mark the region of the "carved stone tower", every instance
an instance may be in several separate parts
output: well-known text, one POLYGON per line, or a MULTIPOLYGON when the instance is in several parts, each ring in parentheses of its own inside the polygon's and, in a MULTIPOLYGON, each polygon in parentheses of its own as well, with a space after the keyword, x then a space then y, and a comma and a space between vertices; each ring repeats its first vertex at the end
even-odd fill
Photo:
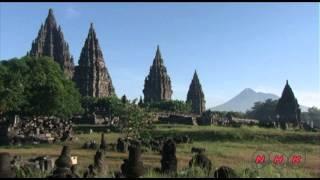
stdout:
POLYGON ((111 78, 105 64, 102 52, 92 23, 91 23, 88 35, 84 45, 82 49, 79 61, 79 65, 75 69, 75 74, 74 79, 78 88, 80 92, 83 96, 100 97, 112 96, 115 92, 112 82, 111 78))
POLYGON ((60 66, 66 75, 71 79, 73 75, 74 71, 74 66, 73 59, 70 55, 69 51, 69 47, 67 43, 65 42, 63 34, 61 30, 61 27, 57 25, 55 18, 53 14, 53 10, 49 8, 49 12, 44 25, 42 24, 38 33, 38 34, 37 38, 33 41, 31 50, 28 54, 31 56, 39 57, 42 56, 48 56, 53 58, 60 66))
POLYGON ((192 81, 190 85, 189 90, 187 96, 187 102, 190 102, 192 105, 192 111, 193 113, 200 114, 205 111, 205 99, 204 94, 202 90, 202 86, 201 86, 196 70, 195 72, 192 81))
POLYGON ((165 100, 170 100, 171 98, 172 93, 170 77, 168 76, 166 68, 164 65, 161 55, 160 50, 158 45, 155 57, 152 66, 150 67, 150 71, 148 76, 146 77, 143 91, 144 95, 144 102, 153 102, 165 100))

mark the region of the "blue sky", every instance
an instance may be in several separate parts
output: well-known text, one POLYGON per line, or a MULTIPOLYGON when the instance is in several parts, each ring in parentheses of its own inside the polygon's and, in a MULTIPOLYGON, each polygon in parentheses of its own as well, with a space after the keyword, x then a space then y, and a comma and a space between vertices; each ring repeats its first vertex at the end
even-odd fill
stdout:
POLYGON ((261 92, 269 92, 280 96, 287 78, 300 104, 320 107, 319 42, 319 4, 313 3, 0 3, 0 59, 5 59, 24 56, 31 47, 31 43, 36 37, 41 24, 45 20, 49 8, 53 8, 57 23, 61 25, 65 40, 69 43, 70 51, 77 65, 80 53, 89 29, 90 23, 93 22, 105 60, 118 96, 125 94, 131 99, 144 95, 142 91, 145 77, 148 73, 154 57, 158 43, 169 75, 171 77, 174 99, 185 100, 190 83, 195 69, 197 70, 207 102, 207 107, 212 107, 226 101, 248 87, 261 92))

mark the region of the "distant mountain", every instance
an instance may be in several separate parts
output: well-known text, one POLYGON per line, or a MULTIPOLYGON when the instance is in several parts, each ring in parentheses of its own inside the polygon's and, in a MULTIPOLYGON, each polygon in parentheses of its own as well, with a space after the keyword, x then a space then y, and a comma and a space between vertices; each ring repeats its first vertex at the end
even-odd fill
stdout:
MULTIPOLYGON (((267 93, 257 92, 250 88, 246 88, 241 92, 237 95, 228 101, 223 104, 214 107, 209 110, 218 111, 228 111, 245 112, 253 107, 255 102, 259 102, 257 101, 263 102, 268 99, 276 100, 279 99, 279 96, 269 93, 267 93)), ((301 105, 300 106, 302 112, 307 111, 308 107, 301 105)))

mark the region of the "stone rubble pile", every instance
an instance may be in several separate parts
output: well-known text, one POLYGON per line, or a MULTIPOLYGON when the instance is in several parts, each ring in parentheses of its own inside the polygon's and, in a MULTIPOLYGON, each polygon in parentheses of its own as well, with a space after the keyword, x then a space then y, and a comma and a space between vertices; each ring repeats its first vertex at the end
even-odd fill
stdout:
POLYGON ((72 121, 68 120, 64 120, 59 118, 53 117, 43 117, 35 119, 29 118, 23 118, 23 117, 14 123, 9 125, 7 133, 7 136, 9 144, 31 144, 48 143, 52 143, 69 140, 72 140, 72 132, 73 134, 72 125, 72 121))

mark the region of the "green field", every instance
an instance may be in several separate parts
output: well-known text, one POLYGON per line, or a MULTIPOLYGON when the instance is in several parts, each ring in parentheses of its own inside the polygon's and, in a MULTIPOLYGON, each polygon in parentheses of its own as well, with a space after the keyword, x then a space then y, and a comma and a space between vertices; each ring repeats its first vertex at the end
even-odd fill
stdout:
MULTIPOLYGON (((234 168, 240 177, 248 177, 248 174, 244 174, 244 171, 247 167, 253 169, 254 165, 252 157, 257 150, 268 152, 278 151, 288 155, 293 152, 306 152, 306 160, 303 167, 296 169, 290 167, 286 167, 279 169, 269 165, 257 170, 258 174, 255 176, 262 177, 320 177, 320 132, 312 132, 296 131, 292 130, 284 131, 277 129, 267 129, 255 127, 248 127, 244 126, 239 128, 208 126, 170 125, 156 125, 155 129, 151 133, 156 136, 161 135, 169 136, 172 135, 189 135, 193 140, 193 144, 177 144, 178 171, 179 169, 178 177, 202 177, 207 176, 197 168, 191 169, 187 169, 189 160, 192 158, 191 147, 202 147, 206 148, 206 153, 213 163, 214 168, 224 165, 234 168)), ((64 143, 70 145, 72 155, 78 156, 79 172, 81 176, 86 167, 92 162, 96 150, 86 150, 81 148, 84 142, 90 140, 96 140, 99 144, 101 133, 96 133, 88 134, 81 131, 76 131, 77 141, 64 143)), ((38 145, 17 147, 13 146, 0 147, 0 152, 8 152, 14 155, 21 155, 25 158, 42 155, 47 155, 57 157, 62 149, 62 144, 54 144, 52 145, 38 145)), ((150 151, 142 154, 143 162, 148 171, 143 177, 166 177, 166 175, 157 174, 151 168, 160 167, 160 161, 161 157, 159 153, 150 151)), ((120 171, 120 166, 124 158, 127 158, 128 153, 108 152, 106 154, 105 161, 108 166, 109 171, 109 177, 112 177, 112 171, 120 171)), ((122 136, 121 134, 112 132, 105 135, 107 143, 115 143, 118 137, 122 136)))

